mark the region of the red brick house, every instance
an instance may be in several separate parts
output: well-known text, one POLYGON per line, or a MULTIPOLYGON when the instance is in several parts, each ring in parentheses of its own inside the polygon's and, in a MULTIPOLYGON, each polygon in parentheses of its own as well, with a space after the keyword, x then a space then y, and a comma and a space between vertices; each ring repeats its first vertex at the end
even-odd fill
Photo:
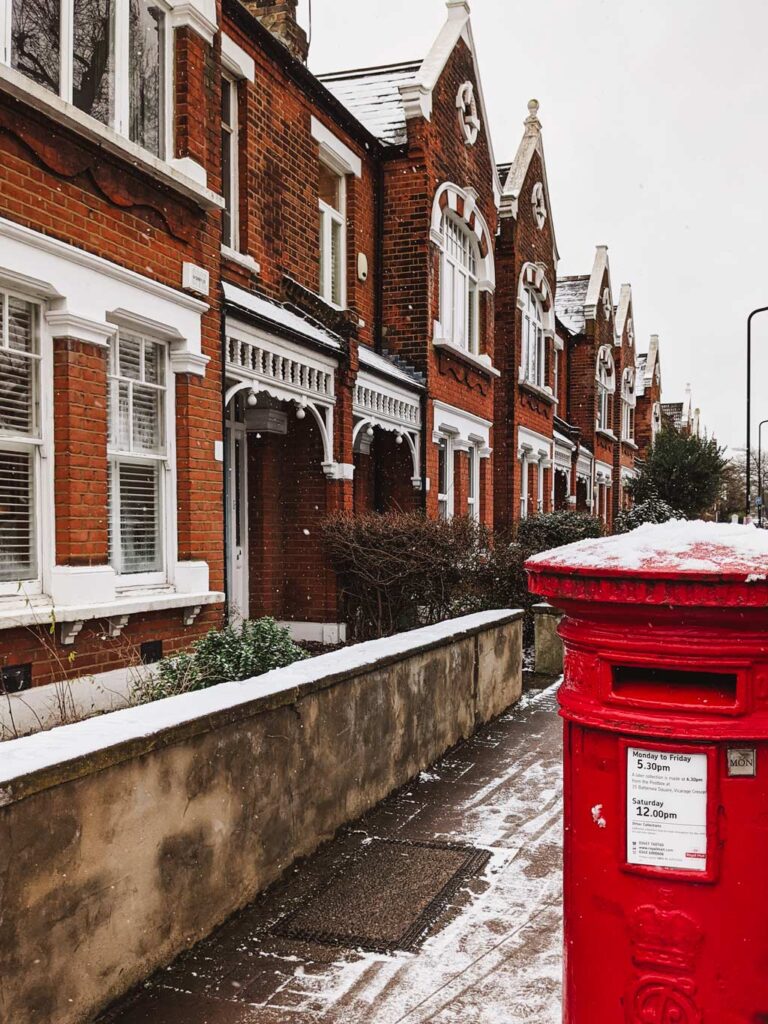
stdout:
POLYGON ((615 409, 617 400, 617 357, 620 347, 606 246, 597 246, 591 275, 558 278, 556 302, 557 318, 568 333, 567 346, 569 406, 568 419, 577 428, 579 440, 575 458, 577 508, 591 511, 602 519, 608 528, 612 527, 614 503, 612 495, 617 445, 615 409))
MULTIPOLYGON (((412 476, 421 501, 429 515, 468 515, 491 526, 493 519, 492 446, 493 390, 498 371, 493 363, 495 267, 494 246, 500 185, 494 160, 467 3, 462 0, 447 0, 448 18, 430 51, 421 62, 324 75, 325 85, 376 135, 382 146, 381 179, 383 214, 381 225, 381 331, 377 351, 420 381, 423 436, 420 471, 412 476)), ((373 454, 382 474, 382 463, 391 462, 391 451, 367 453, 365 434, 356 435, 364 442, 355 449, 356 477, 368 480, 373 454)), ((372 507, 367 487, 360 485, 356 507, 372 507)), ((373 367, 369 354, 360 349, 369 374, 373 367)), ((402 508, 404 495, 392 494, 402 508)), ((372 437, 374 445, 380 444, 377 430, 372 437)))
POLYGON ((496 248, 498 287, 496 305, 496 355, 502 376, 496 387, 495 416, 495 526, 507 530, 517 519, 552 509, 554 503, 555 421, 561 411, 559 397, 563 363, 563 344, 555 329, 555 289, 558 259, 537 103, 534 99, 529 103, 523 138, 512 163, 501 168, 503 183, 499 232, 496 248))
POLYGON ((219 101, 215 6, 207 0, 109 5, 112 17, 99 18, 65 0, 59 6, 8 0, 0 65, 0 642, 0 669, 5 690, 14 691, 69 675, 94 674, 109 688, 112 669, 174 651, 222 620, 223 586, 219 268, 221 189, 217 119, 219 101))
POLYGON ((636 393, 635 438, 638 446, 637 459, 642 461, 662 425, 662 383, 658 335, 651 335, 647 353, 637 354, 636 371, 636 393))
POLYGON ((92 677, 75 702, 126 690, 131 665, 177 651, 223 621, 272 614, 301 639, 334 643, 346 635, 338 586, 324 553, 320 531, 329 513, 418 509, 432 516, 467 516, 499 529, 551 508, 593 509, 610 524, 635 461, 632 415, 638 444, 645 444, 645 399, 657 408, 658 355, 637 375, 630 291, 614 307, 606 249, 599 247, 591 276, 557 280, 557 251, 537 104, 532 100, 515 160, 499 169, 495 160, 466 0, 447 0, 446 20, 423 61, 315 76, 306 67, 307 39, 296 19, 296 0, 104 0, 113 18, 78 9, 72 1, 8 0, 0 75, 0 669, 8 692, 70 678, 92 677))
POLYGON ((638 476, 635 464, 638 447, 635 438, 636 404, 636 383, 637 377, 634 320, 631 285, 622 284, 615 316, 616 320, 616 342, 615 355, 617 390, 614 405, 614 434, 617 440, 614 446, 613 489, 613 515, 631 506, 631 494, 628 489, 630 482, 638 476))

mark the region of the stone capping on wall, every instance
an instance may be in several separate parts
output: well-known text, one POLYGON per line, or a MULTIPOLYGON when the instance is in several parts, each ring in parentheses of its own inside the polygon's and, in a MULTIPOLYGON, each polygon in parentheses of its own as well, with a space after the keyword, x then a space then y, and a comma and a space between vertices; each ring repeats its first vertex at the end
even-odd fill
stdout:
POLYGON ((401 660, 521 619, 521 610, 495 610, 472 614, 388 638, 365 642, 302 661, 245 681, 232 682, 122 710, 0 744, 0 808, 69 781, 95 773, 153 751, 290 704, 313 693, 330 688, 354 676, 377 671, 401 660))

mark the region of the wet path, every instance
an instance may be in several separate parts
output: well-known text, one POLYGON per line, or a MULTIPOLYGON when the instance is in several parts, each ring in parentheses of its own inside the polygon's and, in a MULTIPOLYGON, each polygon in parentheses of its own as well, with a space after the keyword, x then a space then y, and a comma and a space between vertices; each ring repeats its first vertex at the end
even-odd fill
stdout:
POLYGON ((528 692, 517 707, 447 754, 436 766, 347 829, 221 929, 161 972, 122 1010, 103 1019, 110 1024, 420 1024, 556 1024, 560 1021, 561 923, 561 732, 553 689, 528 692), (409 953, 402 949, 408 924, 411 936, 425 926, 426 934, 409 953), (368 950, 344 948, 344 927, 368 945, 368 950), (373 952, 370 947, 388 948, 399 943, 401 949, 373 952))

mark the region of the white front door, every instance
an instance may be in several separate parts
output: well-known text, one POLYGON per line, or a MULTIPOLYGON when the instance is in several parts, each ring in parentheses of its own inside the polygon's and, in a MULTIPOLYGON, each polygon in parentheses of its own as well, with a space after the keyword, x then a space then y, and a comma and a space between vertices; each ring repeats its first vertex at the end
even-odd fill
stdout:
POLYGON ((229 550, 228 594, 230 621, 247 620, 249 612, 248 560, 247 473, 247 435, 244 423, 230 422, 228 428, 227 444, 228 474, 228 526, 229 550))

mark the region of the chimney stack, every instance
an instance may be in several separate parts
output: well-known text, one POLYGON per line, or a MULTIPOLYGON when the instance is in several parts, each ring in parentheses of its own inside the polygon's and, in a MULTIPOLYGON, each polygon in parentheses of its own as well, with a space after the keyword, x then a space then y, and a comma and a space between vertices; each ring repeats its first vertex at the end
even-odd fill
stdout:
POLYGON ((308 53, 308 40, 306 32, 298 23, 296 11, 298 0, 245 0, 245 5, 249 10, 289 51, 299 61, 306 64, 308 53))

